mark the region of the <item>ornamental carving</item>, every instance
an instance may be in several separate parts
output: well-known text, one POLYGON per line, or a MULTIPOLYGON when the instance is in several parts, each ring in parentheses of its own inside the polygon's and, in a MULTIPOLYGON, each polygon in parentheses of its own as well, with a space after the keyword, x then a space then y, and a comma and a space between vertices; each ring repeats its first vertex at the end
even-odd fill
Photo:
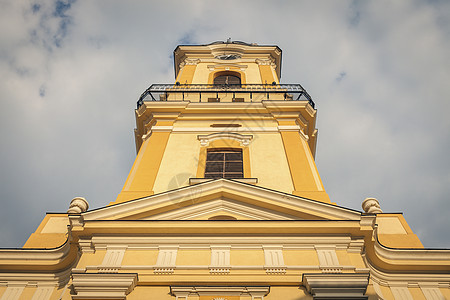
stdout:
POLYGON ((200 61, 200 59, 191 59, 187 58, 179 64, 180 69, 181 68, 185 66, 186 65, 197 65, 200 61))
POLYGON ((215 133, 207 135, 198 135, 197 138, 200 142, 201 146, 206 147, 204 146, 208 146, 210 142, 215 140, 222 139, 229 139, 239 141, 241 146, 249 146, 250 143, 254 136, 250 135, 243 135, 236 133, 226 132, 222 132, 220 133, 215 133))
POLYGON ((255 60, 258 65, 269 65, 275 68, 276 67, 275 60, 273 58, 263 59, 259 59, 259 58, 255 60))
POLYGON ((380 206, 378 200, 374 198, 367 198, 363 201, 362 206, 364 212, 369 213, 381 213, 384 211, 382 211, 380 206))
POLYGON ((67 212, 69 214, 78 214, 87 211, 87 210, 89 207, 89 205, 85 198, 80 197, 76 197, 71 200, 69 208, 67 212))

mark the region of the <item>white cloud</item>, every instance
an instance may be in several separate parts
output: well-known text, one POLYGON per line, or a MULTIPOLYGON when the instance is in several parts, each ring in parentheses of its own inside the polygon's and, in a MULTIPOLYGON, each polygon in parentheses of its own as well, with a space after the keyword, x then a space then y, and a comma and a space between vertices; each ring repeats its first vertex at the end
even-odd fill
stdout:
POLYGON ((378 196, 384 211, 403 211, 408 222, 419 235, 426 246, 450 246, 447 215, 450 211, 448 195, 450 191, 449 126, 450 39, 449 3, 444 1, 429 2, 417 1, 328 1, 233 1, 225 2, 203 1, 75 1, 49 1, 0 1, 0 96, 1 178, 0 197, 3 207, 0 211, 2 246, 20 246, 39 223, 45 211, 65 211, 73 196, 85 196, 93 207, 100 207, 115 199, 124 182, 135 155, 133 134, 135 102, 142 91, 152 83, 174 82, 172 52, 178 43, 206 43, 229 38, 262 44, 278 44, 283 50, 282 82, 302 83, 317 103, 319 136, 317 163, 327 190, 334 202, 359 210, 361 201, 368 196, 378 196))

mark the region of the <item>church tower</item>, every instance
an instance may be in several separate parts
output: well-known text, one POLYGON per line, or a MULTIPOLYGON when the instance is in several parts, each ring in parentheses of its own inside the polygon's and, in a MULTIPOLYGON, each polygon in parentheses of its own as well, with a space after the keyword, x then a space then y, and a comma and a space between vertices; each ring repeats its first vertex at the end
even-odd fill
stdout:
POLYGON ((140 97, 136 114, 137 127, 135 131, 137 157, 121 193, 114 204, 217 178, 226 178, 324 202, 331 203, 325 191, 314 161, 317 133, 315 126, 316 114, 313 100, 300 84, 280 84, 281 68, 281 49, 276 46, 262 46, 237 42, 229 43, 218 42, 209 45, 193 46, 178 46, 174 52, 176 84, 152 84, 140 97))
POLYGON ((313 99, 300 84, 280 83, 282 54, 280 47, 227 41, 203 45, 179 45, 174 52, 175 82, 167 84, 152 84, 137 101, 135 139, 137 155, 120 194, 102 207, 89 210, 88 202, 82 197, 74 198, 65 213, 47 213, 41 224, 20 249, 0 249, 0 300, 301 300, 349 299, 426 300, 450 299, 450 249, 425 249, 400 213, 383 213, 377 199, 367 198, 362 203, 363 211, 346 208, 332 202, 325 190, 315 164, 317 136, 316 121, 317 112, 313 99))

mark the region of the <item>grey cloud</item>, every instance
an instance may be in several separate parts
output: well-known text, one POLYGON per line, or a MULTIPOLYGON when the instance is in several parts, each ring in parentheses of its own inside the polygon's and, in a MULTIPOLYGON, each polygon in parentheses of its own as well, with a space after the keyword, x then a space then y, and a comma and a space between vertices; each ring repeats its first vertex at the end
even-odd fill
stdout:
POLYGON ((37 1, 33 3, 14 1, 0 4, 0 76, 5 79, 0 82, 0 136, 3 142, 0 151, 1 246, 21 246, 41 221, 46 211, 66 211, 70 200, 77 195, 86 197, 92 208, 103 206, 114 200, 122 187, 135 156, 133 133, 135 104, 139 94, 152 83, 174 82, 172 51, 178 43, 205 43, 228 38, 262 44, 278 44, 283 50, 282 82, 302 83, 317 103, 319 136, 317 152, 317 165, 332 202, 358 210, 364 197, 377 196, 385 212, 403 211, 408 222, 427 247, 450 247, 450 221, 446 218, 450 213, 450 160, 446 150, 450 148, 449 127, 450 67, 448 57, 450 51, 448 7, 447 2, 367 1, 324 2, 300 1, 265 2, 257 1, 231 1, 225 11, 214 2, 200 1, 121 2, 117 1, 37 1), (26 75, 17 70, 27 70, 26 75))

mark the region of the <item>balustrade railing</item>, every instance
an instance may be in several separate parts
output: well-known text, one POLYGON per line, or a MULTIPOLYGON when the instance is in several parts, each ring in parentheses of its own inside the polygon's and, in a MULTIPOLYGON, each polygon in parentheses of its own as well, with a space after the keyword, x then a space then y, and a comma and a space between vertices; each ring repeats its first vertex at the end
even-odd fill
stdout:
POLYGON ((228 85, 200 84, 176 84, 153 84, 142 93, 137 103, 138 108, 146 101, 193 101, 195 96, 197 102, 207 102, 214 98, 219 99, 225 93, 232 96, 233 99, 244 97, 249 101, 274 100, 307 101, 314 108, 315 104, 310 96, 300 84, 250 84, 228 85))

